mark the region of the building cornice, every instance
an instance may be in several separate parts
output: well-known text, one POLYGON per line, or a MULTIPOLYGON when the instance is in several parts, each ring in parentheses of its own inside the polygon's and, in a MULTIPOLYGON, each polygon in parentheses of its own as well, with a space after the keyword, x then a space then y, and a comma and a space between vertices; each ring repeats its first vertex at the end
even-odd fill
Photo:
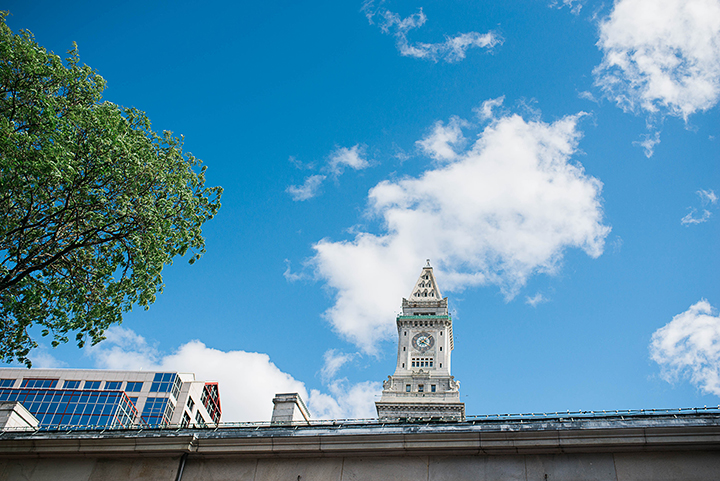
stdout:
POLYGON ((547 419, 476 422, 383 424, 379 423, 297 426, 280 427, 267 425, 207 429, 88 431, 23 433, 6 431, 0 434, 0 457, 153 456, 175 456, 187 453, 193 456, 278 457, 394 456, 401 455, 461 455, 549 454, 681 450, 720 450, 720 414, 695 414, 687 415, 577 419, 547 419))

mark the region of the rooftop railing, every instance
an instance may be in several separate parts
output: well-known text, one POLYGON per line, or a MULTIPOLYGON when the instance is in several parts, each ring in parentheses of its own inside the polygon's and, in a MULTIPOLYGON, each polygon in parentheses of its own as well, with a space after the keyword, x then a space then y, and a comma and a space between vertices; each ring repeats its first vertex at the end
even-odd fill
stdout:
POLYGON ((479 425, 487 423, 508 422, 519 423, 541 421, 549 421, 568 422, 592 419, 632 419, 652 417, 684 417, 703 414, 720 414, 720 405, 699 407, 664 409, 657 409, 568 411, 471 415, 460 421, 450 416, 445 418, 438 417, 400 418, 385 420, 375 418, 361 419, 315 419, 308 422, 294 422, 272 423, 268 421, 246 422, 223 422, 203 427, 192 425, 174 425, 170 424, 150 425, 115 426, 61 425, 41 426, 37 428, 7 428, 0 432, 0 440, 3 433, 20 432, 65 432, 88 431, 102 432, 123 431, 162 431, 167 432, 189 430, 216 431, 223 429, 235 429, 258 430, 270 428, 320 428, 400 426, 408 424, 421 425, 451 425, 456 426, 479 425))

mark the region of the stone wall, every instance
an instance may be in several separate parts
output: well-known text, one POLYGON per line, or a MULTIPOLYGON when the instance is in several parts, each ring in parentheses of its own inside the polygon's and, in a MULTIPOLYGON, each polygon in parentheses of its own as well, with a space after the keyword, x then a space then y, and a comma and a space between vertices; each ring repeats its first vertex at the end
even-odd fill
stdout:
POLYGON ((59 481, 100 481, 121 479, 171 481, 348 481, 371 480, 412 481, 479 481, 520 480, 524 481, 643 480, 720 480, 720 413, 686 415, 668 415, 610 416, 597 419, 550 418, 456 423, 405 423, 391 424, 329 421, 306 425, 241 425, 216 429, 191 429, 42 432, 0 432, 0 480, 59 481))
MULTIPOLYGON (((187 457, 181 481, 362 481, 390 480, 395 481, 578 481, 585 480, 642 481, 663 481, 678 480, 717 481, 720 471, 720 454, 716 451, 677 451, 657 453, 607 453, 585 454, 472 456, 412 456, 317 458, 295 458, 187 457)), ((54 459, 42 458, 0 460, 0 480, 57 481, 176 480, 181 456, 157 457, 132 457, 106 457, 96 458, 78 457, 54 459)))

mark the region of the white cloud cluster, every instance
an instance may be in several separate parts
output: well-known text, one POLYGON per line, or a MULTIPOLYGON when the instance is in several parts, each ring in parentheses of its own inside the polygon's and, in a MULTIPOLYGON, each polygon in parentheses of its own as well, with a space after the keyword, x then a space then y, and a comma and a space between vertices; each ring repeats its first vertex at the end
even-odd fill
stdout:
MULTIPOLYGON (((352 385, 345 381, 330 380, 330 395, 314 389, 309 397, 305 384, 279 369, 265 353, 239 351, 223 351, 207 347, 204 343, 194 340, 184 344, 171 354, 164 354, 132 330, 113 325, 106 333, 107 339, 88 350, 97 368, 127 370, 154 370, 188 372, 195 373, 197 380, 219 381, 223 422, 256 421, 269 420, 272 412, 272 399, 276 393, 297 392, 307 402, 313 418, 326 418, 331 415, 338 418, 369 417, 377 389, 374 383, 360 383, 352 385)), ((333 351, 325 356, 328 377, 333 377, 341 365, 352 357, 343 360, 343 354, 333 351)))
POLYGON ((342 147, 335 150, 330 156, 328 160, 327 169, 333 174, 337 176, 342 174, 346 166, 355 170, 361 170, 370 166, 369 161, 364 156, 364 148, 358 144, 350 148, 342 147))
POLYGON ((543 303, 548 302, 548 300, 542 293, 538 292, 535 296, 531 297, 530 296, 526 296, 526 304, 530 305, 531 307, 535 307, 540 304, 543 303))
POLYGON ((650 347, 651 358, 660 365, 662 378, 671 383, 683 378, 687 378, 704 392, 720 396, 720 318, 707 300, 702 299, 688 310, 674 317, 671 322, 656 331, 652 337, 650 347))
POLYGON ((463 145, 465 141, 461 128, 468 124, 457 117, 452 117, 446 126, 442 121, 437 121, 434 125, 429 135, 421 140, 417 141, 417 145, 428 155, 434 159, 440 161, 451 161, 457 157, 455 150, 463 145))
POLYGON ((550 7, 557 8, 559 9, 564 7, 568 7, 573 15, 577 15, 579 14, 585 1, 586 0, 552 0, 550 3, 550 7))
POLYGON ((497 98, 484 101, 479 108, 475 108, 475 112, 480 119, 484 121, 490 120, 496 116, 496 110, 502 106, 505 97, 503 96, 497 98))
POLYGON ((494 284, 499 286, 508 298, 512 298, 532 274, 539 272, 552 273, 560 264, 565 248, 578 247, 594 258, 601 254, 609 228, 603 224, 600 181, 585 174, 582 166, 571 160, 581 135, 576 126, 581 114, 566 117, 551 124, 526 120, 519 116, 509 114, 492 121, 473 144, 462 152, 445 152, 443 143, 428 142, 428 152, 448 161, 442 165, 428 170, 418 177, 381 182, 369 192, 369 213, 383 220, 385 233, 359 232, 353 240, 335 242, 324 238, 313 246, 316 252, 311 260, 317 276, 336 292, 335 304, 324 314, 337 332, 369 353, 377 352, 377 341, 391 337, 394 330, 393 312, 398 308, 401 297, 407 296, 426 258, 431 258, 443 291, 457 291, 472 285, 494 284))
POLYGON ((642 147, 644 151, 646 157, 649 158, 654 154, 654 149, 656 145, 660 142, 660 133, 661 132, 657 131, 651 134, 643 134, 643 141, 633 141, 633 145, 636 146, 642 147))
POLYGON ((332 381, 328 387, 331 394, 326 394, 316 390, 311 390, 309 403, 314 417, 318 419, 360 419, 377 418, 374 402, 379 398, 382 391, 381 383, 368 381, 351 385, 346 379, 332 381))
MULTIPOLYGON (((370 166, 370 162, 367 160, 364 147, 358 144, 350 148, 339 147, 332 152, 328 157, 326 164, 322 167, 321 171, 336 178, 342 174, 346 168, 350 168, 354 170, 361 170, 370 166)), ((308 200, 318 195, 321 187, 327 176, 323 174, 317 174, 306 177, 304 183, 300 185, 292 185, 286 188, 286 192, 290 194, 294 201, 303 201, 308 200)), ((303 166, 294 157, 290 157, 290 161, 297 166, 303 166)))
POLYGON ((701 189, 696 192, 700 198, 702 206, 701 211, 703 212, 698 216, 698 208, 689 208, 690 212, 681 219, 681 224, 685 226, 703 223, 709 220, 712 214, 708 209, 717 205, 718 197, 713 190, 703 190, 701 189))
POLYGON ((377 17, 382 33, 394 35, 396 41, 396 45, 401 55, 411 57, 436 61, 440 59, 450 63, 459 61, 465 58, 467 50, 474 47, 490 49, 504 40, 492 31, 484 34, 476 32, 461 33, 453 37, 446 36, 444 42, 438 43, 424 43, 420 42, 412 43, 408 41, 407 35, 410 30, 421 27, 428 19, 421 9, 416 13, 404 18, 399 15, 384 8, 376 8, 372 0, 367 0, 361 8, 372 25, 377 17))
POLYGON ((281 370, 271 362, 267 354, 241 351, 223 351, 207 347, 204 343, 194 340, 180 346, 176 352, 168 355, 161 354, 156 347, 149 345, 143 337, 138 335, 131 330, 120 327, 111 327, 107 332, 107 339, 89 350, 98 368, 128 370, 155 370, 188 372, 195 373, 198 380, 219 382, 224 422, 269 420, 273 409, 272 399, 276 393, 287 392, 298 392, 304 399, 308 399, 308 394, 304 384, 281 370))
POLYGON ((305 201, 318 195, 322 183, 326 177, 325 175, 312 175, 307 177, 302 185, 292 185, 286 188, 286 192, 290 194, 294 201, 305 201))
POLYGON ((334 378, 341 367, 356 357, 356 354, 347 353, 341 352, 335 349, 330 349, 324 353, 324 364, 321 373, 321 377, 325 383, 326 382, 334 378))
POLYGON ((668 114, 686 119, 695 112, 706 110, 716 105, 720 96, 720 3, 716 0, 617 0, 609 16, 600 23, 600 38, 597 44, 604 56, 602 62, 595 70, 596 83, 606 95, 627 111, 668 114))

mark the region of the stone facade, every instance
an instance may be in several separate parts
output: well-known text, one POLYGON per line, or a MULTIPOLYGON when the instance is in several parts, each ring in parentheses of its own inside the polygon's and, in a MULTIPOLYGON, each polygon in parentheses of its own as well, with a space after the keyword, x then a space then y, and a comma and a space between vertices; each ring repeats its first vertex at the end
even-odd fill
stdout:
POLYGON ((273 410, 271 418, 271 424, 309 424, 310 420, 310 415, 299 393, 283 393, 276 394, 273 400, 273 410))
POLYGON ((442 298, 431 267, 428 260, 408 299, 402 299, 402 313, 396 318, 399 341, 395 373, 384 382, 382 396, 376 404, 379 419, 385 421, 401 419, 418 419, 463 420, 465 415, 464 403, 459 401, 459 383, 451 374, 451 355, 454 345, 452 319, 448 311, 448 298, 442 298))

